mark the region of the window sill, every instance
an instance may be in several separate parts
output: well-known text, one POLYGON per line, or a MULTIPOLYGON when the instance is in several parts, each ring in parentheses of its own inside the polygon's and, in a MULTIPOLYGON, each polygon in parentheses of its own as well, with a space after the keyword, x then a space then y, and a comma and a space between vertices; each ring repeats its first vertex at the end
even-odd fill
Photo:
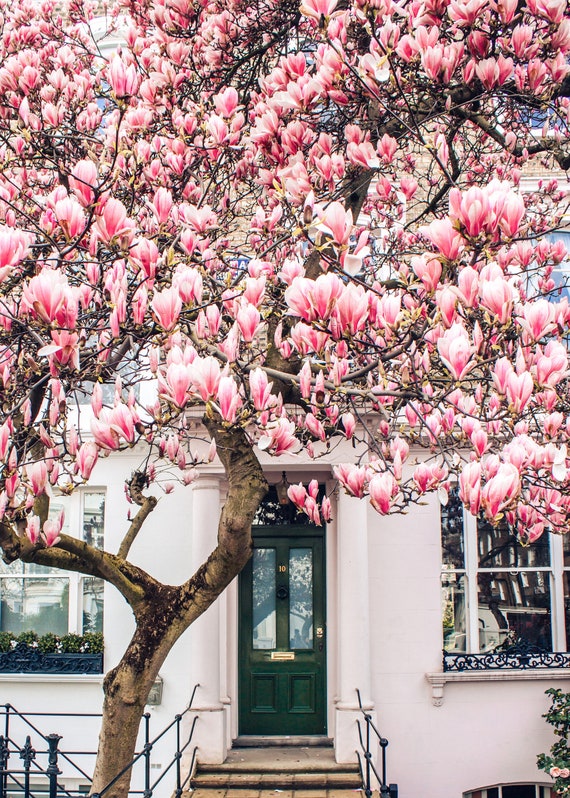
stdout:
POLYGON ((12 682, 20 684, 41 683, 54 683, 87 684, 98 684, 102 685, 104 677, 104 673, 96 674, 43 673, 0 673, 0 683, 12 682))
POLYGON ((444 699, 444 688, 447 683, 497 682, 512 681, 551 681, 563 679, 570 680, 570 670, 566 668, 537 668, 526 670, 496 670, 482 671, 426 673, 426 678, 432 688, 432 702, 434 706, 442 706, 444 699))

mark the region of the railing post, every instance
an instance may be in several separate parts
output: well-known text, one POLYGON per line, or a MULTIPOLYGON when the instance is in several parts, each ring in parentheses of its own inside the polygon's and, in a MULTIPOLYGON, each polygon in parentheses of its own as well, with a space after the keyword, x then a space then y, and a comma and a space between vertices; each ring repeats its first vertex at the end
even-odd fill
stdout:
POLYGON ((180 750, 181 742, 180 730, 181 726, 181 715, 177 714, 176 717, 176 751, 175 755, 176 761, 176 789, 175 794, 176 798, 180 798, 182 793, 181 782, 181 757, 182 755, 180 750))
POLYGON ((8 737, 0 736, 0 798, 6 798, 7 792, 7 781, 8 775, 7 768, 7 764, 10 754, 8 746, 8 737))
POLYGON ((31 739, 29 735, 26 738, 25 743, 20 752, 20 757, 23 761, 24 767, 24 798, 30 798, 30 770, 32 761, 35 759, 36 755, 35 749, 31 746, 31 739))
POLYGON ((46 736, 46 739, 48 743, 48 766, 46 770, 49 781, 49 798, 57 798, 58 785, 57 778, 61 772, 58 767, 58 744, 60 739, 62 739, 61 735, 53 733, 46 736))
POLYGON ((370 761, 371 757, 370 742, 370 718, 368 714, 365 714, 366 726, 366 752, 365 756, 366 760, 366 796, 372 796, 371 785, 371 765, 370 761))
POLYGON ((146 712, 144 716, 145 726, 145 735, 144 754, 145 766, 144 773, 145 771, 144 780, 144 798, 150 798, 152 795, 152 791, 150 787, 151 769, 151 755, 152 747, 150 743, 150 714, 146 712))

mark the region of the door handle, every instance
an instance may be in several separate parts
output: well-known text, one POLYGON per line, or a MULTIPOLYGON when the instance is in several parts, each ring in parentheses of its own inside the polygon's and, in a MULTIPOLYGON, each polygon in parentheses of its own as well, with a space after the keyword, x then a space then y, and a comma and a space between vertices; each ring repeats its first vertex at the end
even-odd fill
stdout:
POLYGON ((322 627, 317 627, 316 632, 316 636, 319 640, 320 639, 324 637, 324 628, 322 627))

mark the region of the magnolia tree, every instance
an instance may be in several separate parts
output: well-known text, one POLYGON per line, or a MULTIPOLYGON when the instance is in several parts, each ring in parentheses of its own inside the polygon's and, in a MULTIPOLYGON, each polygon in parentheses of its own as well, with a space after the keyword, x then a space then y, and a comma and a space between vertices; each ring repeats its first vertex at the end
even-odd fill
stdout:
MULTIPOLYGON (((108 10, 107 27, 119 29, 124 45, 105 58, 92 31, 93 4, 1 0, 0 87, 0 544, 6 562, 20 560, 101 577, 117 588, 132 608, 137 627, 120 663, 105 678, 104 714, 93 789, 101 789, 130 759, 148 691, 174 642, 236 576, 251 554, 251 522, 267 488, 257 454, 322 456, 351 438, 360 456, 334 469, 339 484, 352 495, 368 499, 380 514, 397 513, 436 489, 443 503, 454 483, 467 509, 493 523, 506 520, 526 544, 547 532, 566 532, 570 507, 567 337, 570 307, 555 274, 567 251, 545 235, 564 224, 565 198, 555 178, 569 166, 570 22, 564 0, 302 0, 237 0, 128 2, 108 10), (196 479, 202 460, 187 418, 197 414, 227 476, 228 495, 219 520, 217 548, 180 586, 163 585, 128 557, 160 492, 196 479), (117 551, 104 551, 62 533, 63 519, 49 514, 50 495, 86 484, 98 460, 135 446, 145 451, 139 471, 124 476, 134 512, 117 551), (528 173, 548 175, 531 193, 520 190, 528 173), (142 402, 141 382, 154 386, 153 399, 142 402)), ((332 509, 313 484, 290 487, 289 498, 317 524, 328 521, 332 509)))

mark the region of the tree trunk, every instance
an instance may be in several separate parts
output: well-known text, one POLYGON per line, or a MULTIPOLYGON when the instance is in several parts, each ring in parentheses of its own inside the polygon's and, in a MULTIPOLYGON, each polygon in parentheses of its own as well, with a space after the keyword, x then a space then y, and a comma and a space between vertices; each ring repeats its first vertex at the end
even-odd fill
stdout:
MULTIPOLYGON (((175 642, 189 625, 188 619, 161 609, 155 604, 137 618, 137 627, 132 639, 119 664, 105 676, 103 714, 91 794, 98 794, 104 790, 104 798, 127 798, 132 773, 130 769, 111 787, 105 789, 132 761, 135 751, 140 723, 150 691, 163 663, 175 642)), ((138 773, 141 766, 136 765, 138 773)))
MULTIPOLYGON (((262 470, 244 431, 239 428, 228 430, 215 418, 205 418, 204 422, 218 446, 218 454, 224 466, 228 480, 228 492, 218 525, 218 544, 206 561, 186 583, 177 587, 160 584, 140 571, 130 571, 131 578, 143 588, 143 599, 133 590, 130 602, 138 625, 132 639, 120 662, 105 678, 103 716, 91 795, 104 791, 104 798, 127 798, 131 775, 129 770, 111 788, 105 789, 133 759, 139 727, 149 692, 166 657, 180 636, 215 600, 245 565, 252 552, 251 526, 255 513, 268 488, 262 470)), ((130 546, 130 542, 121 553, 124 557, 130 546)))
MULTIPOLYGON (((93 779, 92 794, 98 794, 107 787, 118 774, 131 763, 135 752, 138 731, 150 689, 159 671, 160 665, 151 660, 142 673, 131 665, 124 656, 119 665, 106 676, 104 686, 105 697, 103 707, 103 713, 96 764, 93 779)), ((126 798, 132 774, 129 770, 111 787, 104 792, 105 798, 126 798)))

